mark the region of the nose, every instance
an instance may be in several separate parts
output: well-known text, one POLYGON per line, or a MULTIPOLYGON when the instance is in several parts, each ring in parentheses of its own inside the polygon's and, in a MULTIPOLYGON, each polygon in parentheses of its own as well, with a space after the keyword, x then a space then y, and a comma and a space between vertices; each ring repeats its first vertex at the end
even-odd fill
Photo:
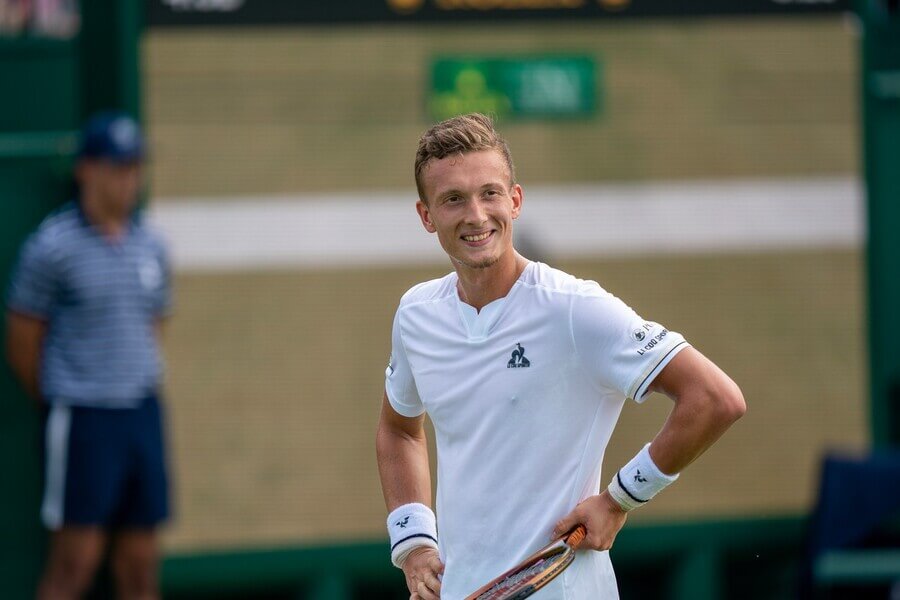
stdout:
POLYGON ((481 225, 487 221, 487 217, 484 205, 480 198, 473 198, 467 205, 466 219, 467 223, 475 225, 481 225))

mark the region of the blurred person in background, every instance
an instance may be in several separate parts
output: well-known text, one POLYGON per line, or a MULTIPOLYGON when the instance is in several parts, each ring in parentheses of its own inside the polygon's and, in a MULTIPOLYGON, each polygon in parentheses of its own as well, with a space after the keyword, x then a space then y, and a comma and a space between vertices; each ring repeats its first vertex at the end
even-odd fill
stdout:
MULTIPOLYGON (((572 566, 533 597, 549 600, 617 599, 617 585, 608 552, 629 511, 648 502, 722 435, 746 410, 739 386, 678 334, 642 317, 598 285, 525 258, 513 247, 512 228, 523 207, 523 189, 517 184, 509 150, 488 117, 474 113, 437 124, 420 138, 415 165, 419 216, 426 231, 436 234, 454 269, 448 276, 414 286, 403 296, 395 316, 377 440, 378 463, 387 509, 393 564, 403 570, 412 600, 462 599, 580 523, 588 533, 572 566), (600 492, 600 469, 605 449, 626 399, 642 402, 653 391, 669 396, 675 403, 661 431, 612 477, 609 486, 600 492), (438 464, 437 517, 430 508, 432 493, 424 421, 426 411, 435 427, 438 464)), ((663 293, 664 282, 646 282, 651 293, 663 293)))
POLYGON ((105 112, 92 116, 83 129, 75 168, 78 196, 52 213, 24 243, 7 292, 7 360, 21 384, 40 406, 44 420, 45 486, 40 516, 51 533, 49 553, 36 596, 41 600, 81 598, 91 586, 109 544, 117 597, 128 599, 159 598, 157 528, 168 516, 168 489, 159 388, 161 380, 160 327, 170 308, 170 270, 164 244, 142 223, 137 210, 145 145, 138 123, 125 113, 105 112))

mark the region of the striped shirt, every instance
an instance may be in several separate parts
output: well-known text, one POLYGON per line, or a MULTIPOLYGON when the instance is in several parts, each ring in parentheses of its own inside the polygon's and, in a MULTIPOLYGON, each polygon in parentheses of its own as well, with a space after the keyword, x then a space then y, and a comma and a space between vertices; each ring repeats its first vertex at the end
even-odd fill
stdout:
POLYGON ((71 202, 49 215, 24 244, 7 293, 7 306, 9 310, 46 321, 47 331, 43 343, 39 385, 42 394, 48 403, 117 408, 133 407, 156 389, 160 381, 162 365, 154 328, 155 321, 168 313, 171 301, 170 268, 165 248, 161 241, 135 218, 122 238, 113 242, 91 225, 77 203, 71 202))

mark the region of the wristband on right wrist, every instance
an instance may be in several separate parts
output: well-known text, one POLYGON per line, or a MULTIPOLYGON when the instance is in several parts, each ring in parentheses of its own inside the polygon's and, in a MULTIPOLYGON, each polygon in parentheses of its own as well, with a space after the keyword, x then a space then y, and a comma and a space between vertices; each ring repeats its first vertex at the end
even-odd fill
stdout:
POLYGON ((679 474, 669 475, 662 473, 653 461, 649 453, 650 444, 646 444, 638 454, 614 475, 607 489, 611 497, 627 512, 645 504, 657 494, 677 479, 679 474))
POLYGON ((401 568, 406 559, 412 551, 423 546, 438 549, 437 539, 436 520, 433 510, 421 503, 409 503, 394 509, 387 518, 387 526, 391 542, 391 554, 392 562, 396 567, 401 568))

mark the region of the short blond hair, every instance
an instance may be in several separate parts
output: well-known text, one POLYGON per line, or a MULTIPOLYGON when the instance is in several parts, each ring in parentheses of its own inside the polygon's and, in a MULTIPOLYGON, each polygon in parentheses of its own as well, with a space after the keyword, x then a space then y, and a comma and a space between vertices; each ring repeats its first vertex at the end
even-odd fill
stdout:
POLYGON ((499 151, 508 166, 511 184, 515 182, 515 175, 513 163, 507 142, 495 131, 492 118, 479 112, 459 116, 440 122, 426 131, 419 140, 415 161, 415 180, 419 196, 422 201, 426 200, 421 178, 424 169, 431 160, 444 158, 450 155, 490 149, 499 151))

